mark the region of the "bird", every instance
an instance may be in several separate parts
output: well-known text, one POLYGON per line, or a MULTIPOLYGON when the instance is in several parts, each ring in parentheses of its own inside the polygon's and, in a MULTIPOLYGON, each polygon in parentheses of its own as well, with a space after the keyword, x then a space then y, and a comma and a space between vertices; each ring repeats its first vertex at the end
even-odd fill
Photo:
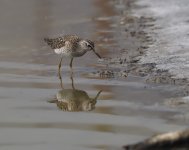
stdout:
POLYGON ((48 45, 53 49, 55 53, 61 55, 60 61, 58 67, 59 76, 60 78, 60 73, 62 61, 63 57, 66 56, 71 58, 70 64, 70 68, 72 68, 72 65, 74 57, 79 57, 83 56, 86 52, 91 51, 93 51, 97 56, 97 57, 101 59, 101 56, 95 51, 95 47, 94 42, 88 39, 84 39, 76 35, 65 35, 55 38, 44 38, 44 40, 47 44, 48 45))

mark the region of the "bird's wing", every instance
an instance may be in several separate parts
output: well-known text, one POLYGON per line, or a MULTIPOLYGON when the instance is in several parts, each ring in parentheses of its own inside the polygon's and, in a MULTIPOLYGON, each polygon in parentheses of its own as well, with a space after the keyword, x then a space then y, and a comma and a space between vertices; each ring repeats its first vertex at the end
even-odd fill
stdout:
POLYGON ((77 49, 78 45, 78 42, 82 39, 75 35, 66 35, 64 36, 63 37, 63 38, 65 42, 67 45, 67 47, 73 51, 77 49))
POLYGON ((61 48, 61 47, 65 46, 65 42, 63 38, 61 37, 56 38, 52 39, 48 38, 44 38, 44 41, 53 49, 61 48))
POLYGON ((58 49, 64 47, 66 42, 69 42, 73 44, 70 44, 74 46, 75 44, 73 43, 76 43, 80 41, 80 38, 78 36, 74 35, 66 35, 64 36, 52 39, 46 38, 44 38, 44 41, 53 49, 58 49))
POLYGON ((67 35, 63 36, 64 41, 68 41, 72 43, 79 42, 81 39, 76 35, 67 35))

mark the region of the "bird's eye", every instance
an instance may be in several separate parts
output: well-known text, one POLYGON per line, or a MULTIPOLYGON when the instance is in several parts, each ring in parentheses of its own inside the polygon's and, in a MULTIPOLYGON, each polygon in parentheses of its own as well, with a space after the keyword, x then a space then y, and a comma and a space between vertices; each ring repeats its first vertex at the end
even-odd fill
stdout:
POLYGON ((91 45, 89 44, 87 44, 87 47, 91 49, 93 49, 91 45))

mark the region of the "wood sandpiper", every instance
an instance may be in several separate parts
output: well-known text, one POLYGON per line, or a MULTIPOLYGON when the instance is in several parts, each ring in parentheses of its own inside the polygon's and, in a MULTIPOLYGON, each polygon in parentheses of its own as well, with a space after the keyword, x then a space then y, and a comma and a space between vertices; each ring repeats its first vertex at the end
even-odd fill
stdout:
POLYGON ((79 37, 76 35, 64 35, 64 36, 56 38, 51 39, 49 38, 44 38, 44 41, 54 50, 56 54, 60 54, 61 56, 61 58, 58 66, 59 78, 60 76, 61 65, 63 57, 63 56, 67 56, 71 58, 70 65, 71 69, 72 68, 72 64, 74 56, 75 57, 79 57, 84 55, 87 51, 91 51, 92 50, 101 60, 101 56, 95 51, 95 47, 93 42, 92 41, 88 39, 84 39, 79 37))

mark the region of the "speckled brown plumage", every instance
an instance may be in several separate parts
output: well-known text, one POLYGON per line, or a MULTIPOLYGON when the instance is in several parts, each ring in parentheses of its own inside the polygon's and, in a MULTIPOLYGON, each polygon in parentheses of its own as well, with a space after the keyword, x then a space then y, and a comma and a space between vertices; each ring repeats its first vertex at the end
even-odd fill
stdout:
POLYGON ((58 49, 64 47, 66 42, 73 43, 71 44, 70 45, 70 49, 76 49, 78 44, 77 43, 82 39, 75 35, 66 35, 64 36, 52 39, 48 38, 44 38, 44 41, 53 49, 58 49))

